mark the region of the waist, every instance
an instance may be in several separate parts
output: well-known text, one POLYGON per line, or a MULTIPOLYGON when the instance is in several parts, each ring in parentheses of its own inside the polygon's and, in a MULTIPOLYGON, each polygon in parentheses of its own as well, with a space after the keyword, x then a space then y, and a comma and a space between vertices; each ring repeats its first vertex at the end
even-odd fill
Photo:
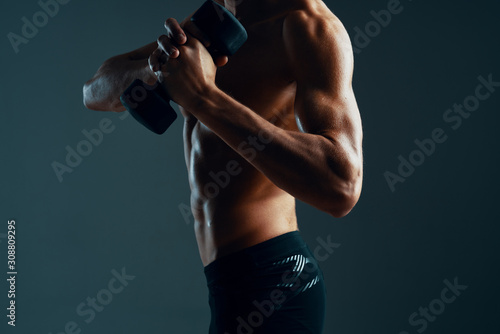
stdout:
POLYGON ((295 202, 293 197, 286 195, 286 196, 270 198, 259 201, 249 201, 245 204, 235 205, 221 201, 215 205, 211 206, 207 205, 204 209, 205 213, 199 216, 195 215, 195 232, 202 263, 206 265, 217 259, 260 243, 264 241, 291 231, 297 230, 297 219, 295 213, 295 202), (223 207, 222 203, 228 204, 223 207))
POLYGON ((288 232, 273 238, 230 254, 217 259, 203 268, 207 279, 208 285, 222 278, 230 276, 240 276, 251 272, 260 267, 264 267, 266 263, 271 263, 277 260, 285 258, 290 255, 295 254, 299 254, 310 253, 308 248, 299 231, 288 232))

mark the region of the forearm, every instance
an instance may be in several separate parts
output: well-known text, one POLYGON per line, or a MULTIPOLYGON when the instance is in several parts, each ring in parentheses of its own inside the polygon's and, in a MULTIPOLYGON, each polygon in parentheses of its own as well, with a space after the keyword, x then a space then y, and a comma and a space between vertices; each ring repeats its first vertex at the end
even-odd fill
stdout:
POLYGON ((207 94, 200 104, 192 108, 194 116, 209 128, 230 146, 279 187, 298 199, 318 208, 336 217, 344 216, 353 207, 359 196, 362 174, 362 164, 359 158, 350 150, 349 146, 326 136, 282 129, 269 122, 219 90, 215 89, 207 94), (251 154, 250 146, 255 154, 251 154))
POLYGON ((87 108, 100 111, 121 111, 125 110, 119 98, 125 89, 136 79, 140 79, 145 82, 151 84, 155 82, 156 78, 150 70, 147 59, 131 60, 133 59, 124 60, 119 57, 113 57, 103 63, 93 78, 85 83, 83 90, 84 103, 87 108))

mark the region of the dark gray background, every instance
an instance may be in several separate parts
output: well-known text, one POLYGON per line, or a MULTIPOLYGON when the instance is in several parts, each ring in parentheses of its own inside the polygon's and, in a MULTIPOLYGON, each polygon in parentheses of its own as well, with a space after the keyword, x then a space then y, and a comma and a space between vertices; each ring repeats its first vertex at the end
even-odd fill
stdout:
MULTIPOLYGON (((75 321, 84 333, 206 333, 209 321, 207 291, 195 241, 192 222, 186 223, 177 206, 189 200, 181 137, 182 122, 178 120, 164 136, 153 135, 129 117, 122 120, 118 114, 89 111, 82 105, 82 86, 106 58, 137 48, 156 39, 162 32, 162 21, 170 16, 180 19, 196 9, 202 1, 72 1, 59 7, 59 11, 16 55, 7 38, 9 31, 20 35, 23 15, 29 18, 41 9, 35 0, 4 3, 0 16, 2 75, 0 137, 2 151, 0 213, 1 281, 0 304, 3 333, 60 333, 68 321, 75 321), (95 129, 103 118, 110 118, 114 128, 81 164, 59 182, 51 166, 54 160, 64 164, 67 144, 74 148, 84 137, 81 131, 95 129), (87 324, 75 311, 76 306, 108 286, 113 271, 123 268, 136 278, 87 324), (6 243, 7 219, 17 220, 17 327, 7 326, 6 243)), ((328 291, 328 307, 325 333, 343 334, 416 332, 422 327, 409 325, 408 317, 440 296, 446 278, 469 287, 423 331, 427 333, 498 333, 499 295, 498 278, 498 163, 499 89, 454 131, 442 118, 445 111, 474 93, 480 75, 500 81, 498 33, 498 4, 493 1, 402 1, 403 10, 355 57, 354 87, 363 121, 365 169, 363 193, 355 209, 346 218, 334 219, 300 202, 297 209, 301 231, 312 249, 329 237, 340 246, 322 263, 328 291), (385 171, 397 172, 399 154, 407 158, 416 147, 413 140, 428 138, 434 128, 443 128, 448 139, 392 193, 383 175, 385 171)), ((387 1, 325 1, 343 22, 353 40, 356 26, 362 28, 373 19, 369 11, 387 9, 387 1)))

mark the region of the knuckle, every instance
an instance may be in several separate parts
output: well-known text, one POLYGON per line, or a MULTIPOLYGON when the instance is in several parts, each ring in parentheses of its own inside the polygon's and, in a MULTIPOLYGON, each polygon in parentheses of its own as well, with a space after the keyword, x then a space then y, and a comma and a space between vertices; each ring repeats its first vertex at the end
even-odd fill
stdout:
POLYGON ((164 26, 170 33, 176 31, 178 31, 180 28, 176 20, 172 18, 169 18, 165 21, 164 26))
POLYGON ((165 25, 174 25, 178 22, 174 19, 176 18, 169 17, 171 18, 167 18, 165 22, 165 25))
POLYGON ((189 50, 189 46, 185 45, 182 45, 178 47, 179 53, 180 55, 184 54, 188 54, 190 49, 189 50))
POLYGON ((159 44, 167 44, 169 41, 169 37, 165 35, 162 35, 158 37, 157 42, 159 44))

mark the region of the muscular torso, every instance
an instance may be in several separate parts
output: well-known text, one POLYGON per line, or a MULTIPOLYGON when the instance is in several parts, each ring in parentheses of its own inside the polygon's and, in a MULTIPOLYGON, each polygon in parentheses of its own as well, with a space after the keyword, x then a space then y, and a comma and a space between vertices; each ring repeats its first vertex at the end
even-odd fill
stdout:
MULTIPOLYGON (((297 230, 294 198, 276 186, 244 158, 230 147, 204 125, 183 109, 185 117, 184 136, 186 161, 191 189, 191 205, 195 219, 195 232, 202 261, 205 266, 220 257, 290 231, 297 230)), ((232 57, 227 65, 218 69, 216 80, 218 87, 238 101, 277 126, 291 130, 298 131, 294 116, 295 83, 291 77, 282 35, 282 28, 285 15, 282 14, 247 27, 249 38, 242 48, 232 57)), ((257 138, 252 146, 252 138, 241 144, 241 153, 250 159, 261 150, 265 149, 265 144, 257 138)))

